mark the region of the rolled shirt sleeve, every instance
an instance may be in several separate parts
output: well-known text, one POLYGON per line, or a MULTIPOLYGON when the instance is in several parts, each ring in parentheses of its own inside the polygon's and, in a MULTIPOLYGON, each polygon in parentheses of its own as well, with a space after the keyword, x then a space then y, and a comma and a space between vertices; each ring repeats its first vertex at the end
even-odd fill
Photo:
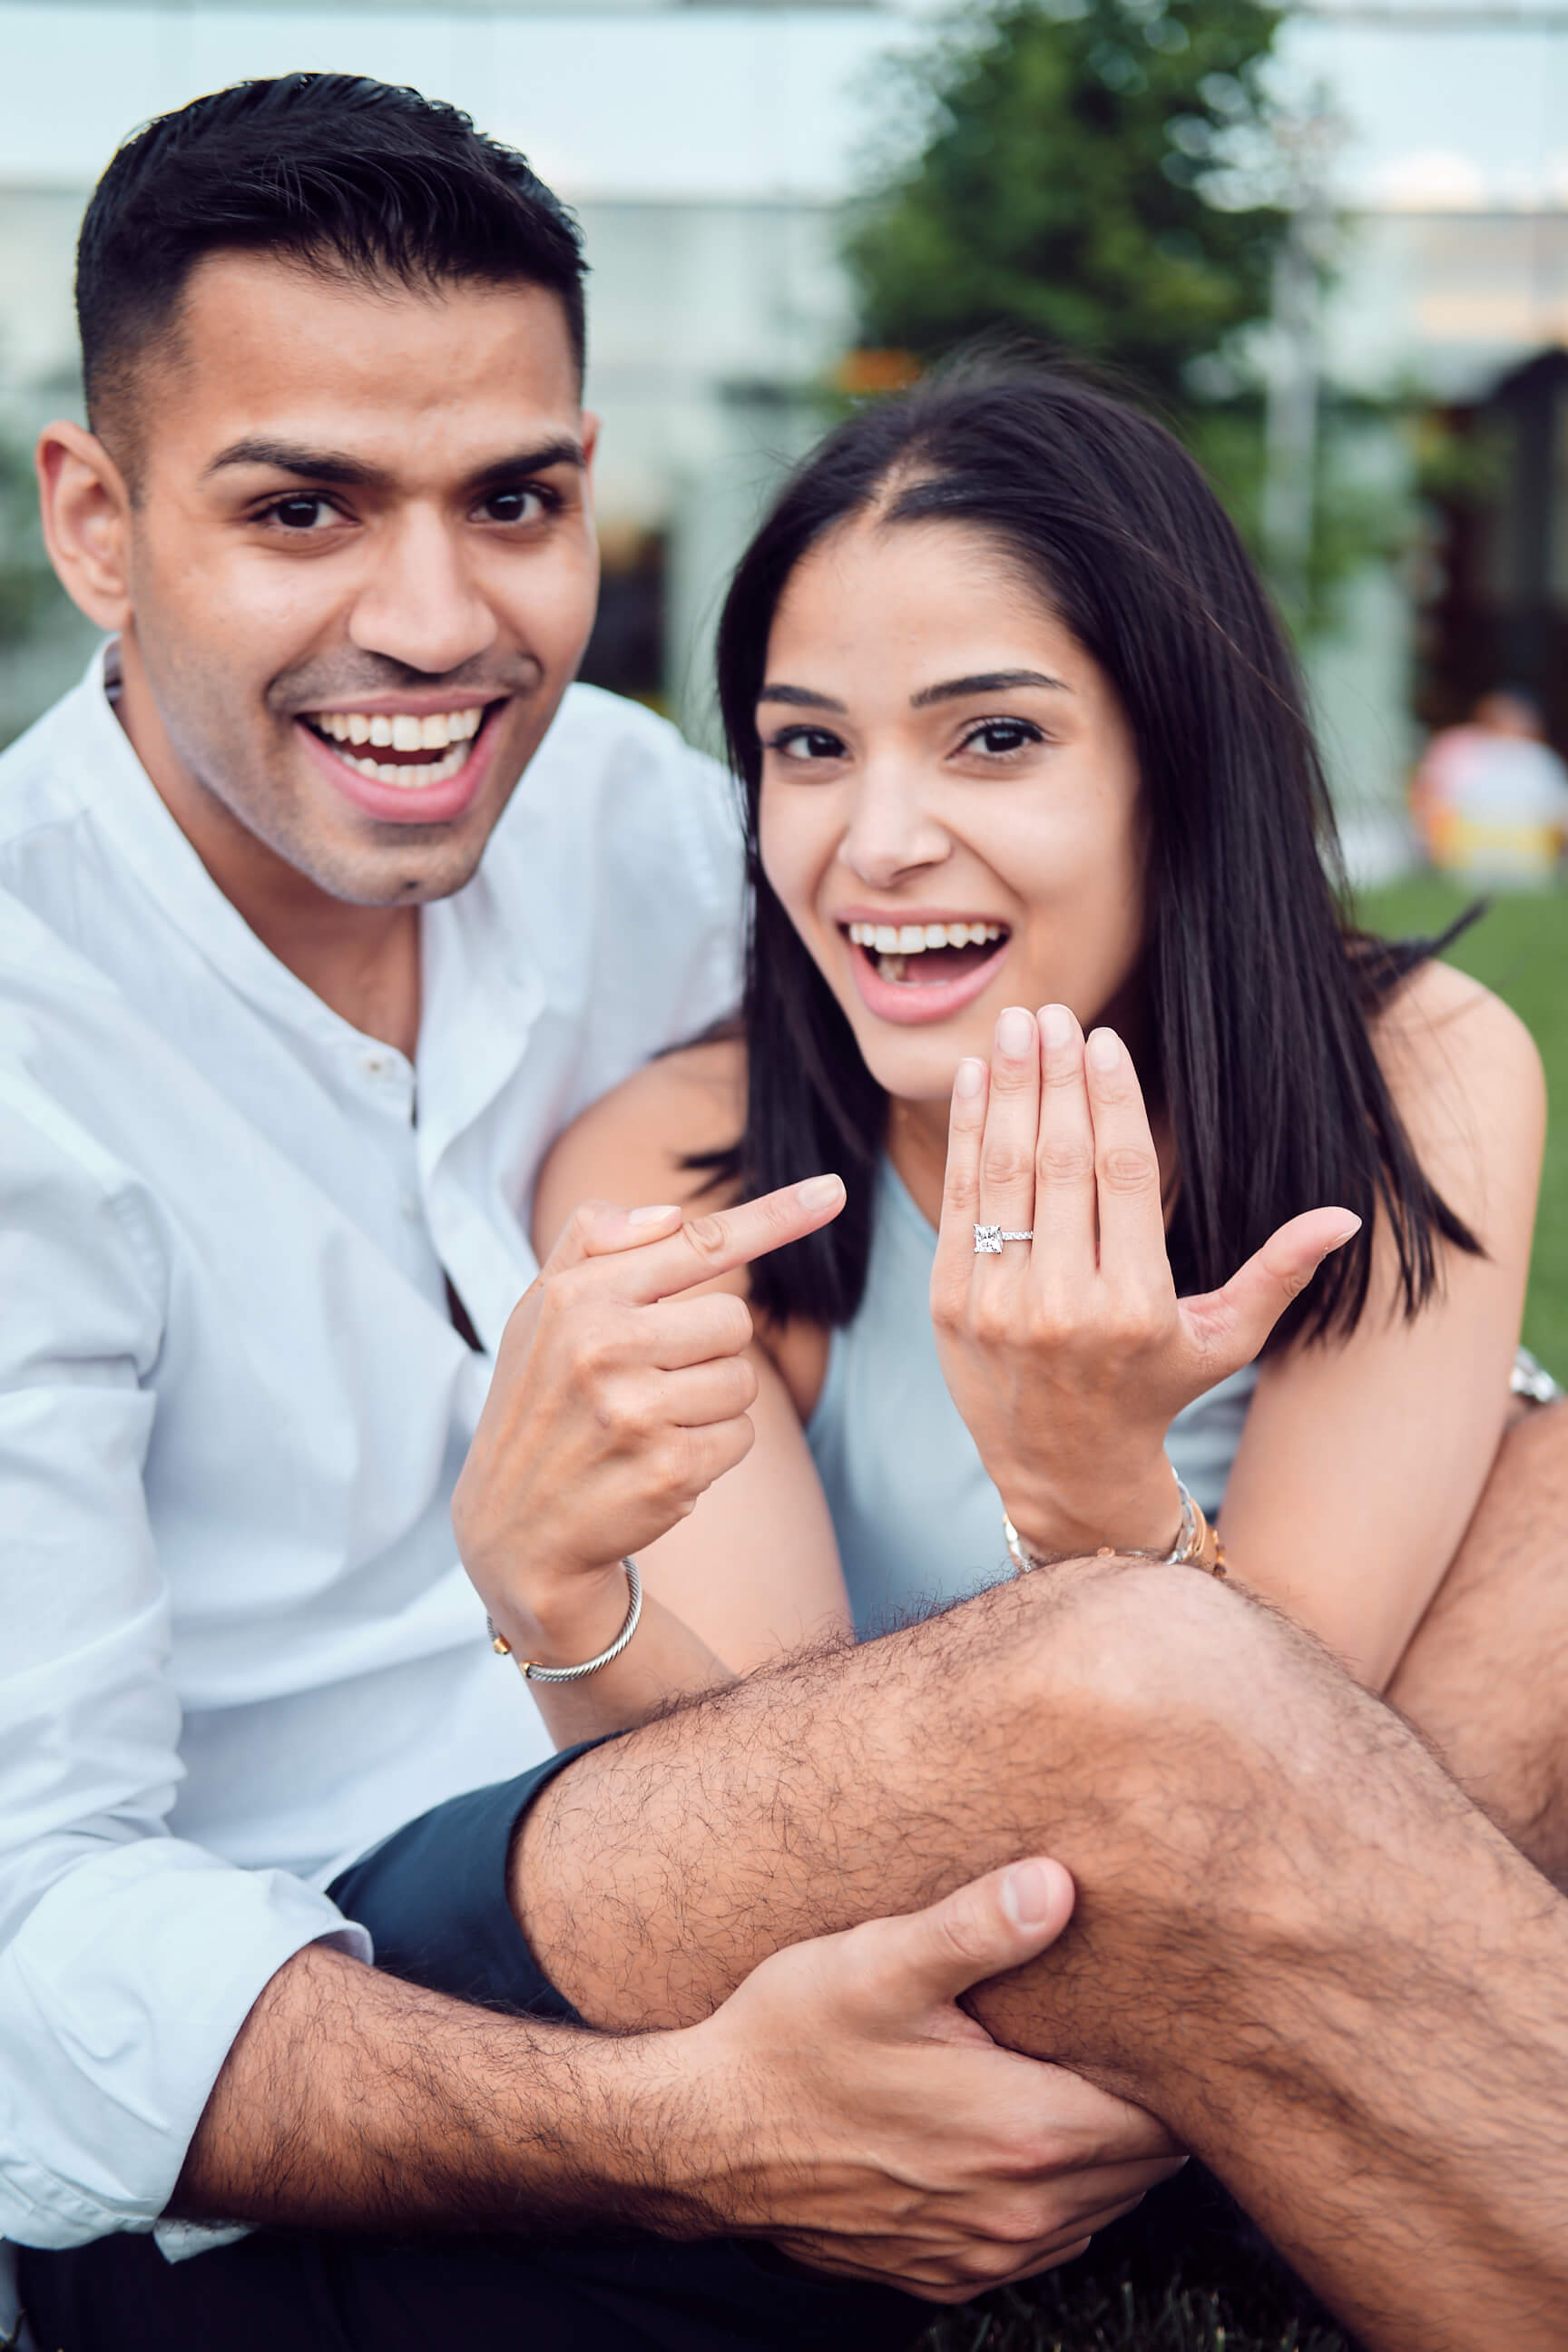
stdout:
POLYGON ((0 2238, 59 2248, 124 2228, 150 2229, 168 2201, 209 2092, 243 2021, 269 1978, 302 1946, 327 1937, 368 1959, 368 1940, 322 1895, 283 1871, 242 1871, 169 1833, 166 1820, 179 1780, 180 1707, 169 1677, 170 1611, 142 1484, 154 1408, 147 1382, 163 1342, 167 1274, 154 1211, 134 1181, 16 1069, 0 1071, 0 2238))

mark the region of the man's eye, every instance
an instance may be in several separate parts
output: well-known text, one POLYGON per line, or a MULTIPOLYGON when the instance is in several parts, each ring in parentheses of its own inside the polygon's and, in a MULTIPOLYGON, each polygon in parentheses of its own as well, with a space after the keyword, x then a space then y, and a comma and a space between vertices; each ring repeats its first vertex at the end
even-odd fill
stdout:
POLYGON ((541 520, 552 509, 552 500, 537 486, 527 486, 494 492, 484 500, 483 512, 492 521, 511 524, 531 524, 541 520))
POLYGON ((1009 719, 1000 719, 983 722, 965 737, 962 748, 965 750, 978 748, 992 755, 1005 755, 1043 740, 1040 730, 1026 720, 1009 719))
POLYGON ((337 510, 322 497, 298 493, 276 501, 268 511, 268 518, 289 531, 309 532, 327 526, 340 519, 337 510))
POLYGON ((802 761, 836 759, 844 756, 844 747, 840 740, 828 730, 812 728, 794 728, 780 732, 770 740, 767 747, 788 759, 802 761))

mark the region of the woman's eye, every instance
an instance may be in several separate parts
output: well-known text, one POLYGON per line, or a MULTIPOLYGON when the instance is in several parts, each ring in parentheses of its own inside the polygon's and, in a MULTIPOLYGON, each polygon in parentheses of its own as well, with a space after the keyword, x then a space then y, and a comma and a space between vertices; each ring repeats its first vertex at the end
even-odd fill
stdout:
POLYGON ((540 521, 550 509, 550 502, 543 492, 535 485, 494 492, 484 501, 483 511, 489 520, 509 524, 529 524, 540 521))
POLYGON ((268 518, 289 531, 303 533, 319 530, 340 520, 337 510, 323 498, 309 494, 296 494, 276 501, 268 511, 268 518))
POLYGON ((1043 740, 1039 730, 1029 722, 1021 719, 999 719, 983 722, 966 736, 961 748, 967 750, 977 748, 993 756, 1005 755, 1039 742, 1043 740))
POLYGON ((830 760, 844 756, 844 747, 840 740, 828 730, 811 728, 795 728, 782 732, 772 739, 767 747, 787 759, 802 761, 830 760))

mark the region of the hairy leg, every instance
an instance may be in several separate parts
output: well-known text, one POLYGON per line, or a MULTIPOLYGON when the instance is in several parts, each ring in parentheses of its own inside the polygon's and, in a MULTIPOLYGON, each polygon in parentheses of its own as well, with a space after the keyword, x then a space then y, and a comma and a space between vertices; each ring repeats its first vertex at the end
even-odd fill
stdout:
POLYGON ((923 1903, 993 1864, 1034 1851, 1058 1855, 1080 1887, 1073 1927, 1041 1962, 983 1990, 975 2007, 1000 2040, 1067 2064, 1157 2113, 1231 2185, 1273 2239, 1367 2341, 1390 2352, 1560 2347, 1568 2330, 1568 1907, 1459 1792, 1394 1713, 1352 1685, 1311 1643, 1263 1607, 1184 1570, 1100 1560, 1022 1579, 923 1624, 858 1649, 789 1662, 583 1758, 540 1801, 513 1861, 513 1908, 546 1972, 590 2020, 613 2030, 701 2017, 773 1948, 923 1903))
POLYGON ((1390 1687, 1389 1700, 1436 1743, 1453 1774, 1517 1845, 1561 1885, 1568 1885, 1568 1726, 1563 1697, 1568 1687, 1568 1402, 1526 1413, 1507 1433, 1467 1537, 1390 1687))

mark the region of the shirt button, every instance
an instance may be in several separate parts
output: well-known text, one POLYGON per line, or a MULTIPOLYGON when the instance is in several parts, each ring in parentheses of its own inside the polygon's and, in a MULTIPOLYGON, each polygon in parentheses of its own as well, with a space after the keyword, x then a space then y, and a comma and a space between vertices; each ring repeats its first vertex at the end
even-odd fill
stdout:
POLYGON ((372 1076, 378 1076, 384 1074, 389 1066, 388 1056, 375 1053, 367 1053, 362 1058, 362 1067, 366 1074, 372 1076))
POLYGON ((416 1192, 411 1191, 404 1193, 401 1203, 403 1214, 411 1222, 417 1222, 422 1214, 422 1202, 420 1197, 416 1192))

